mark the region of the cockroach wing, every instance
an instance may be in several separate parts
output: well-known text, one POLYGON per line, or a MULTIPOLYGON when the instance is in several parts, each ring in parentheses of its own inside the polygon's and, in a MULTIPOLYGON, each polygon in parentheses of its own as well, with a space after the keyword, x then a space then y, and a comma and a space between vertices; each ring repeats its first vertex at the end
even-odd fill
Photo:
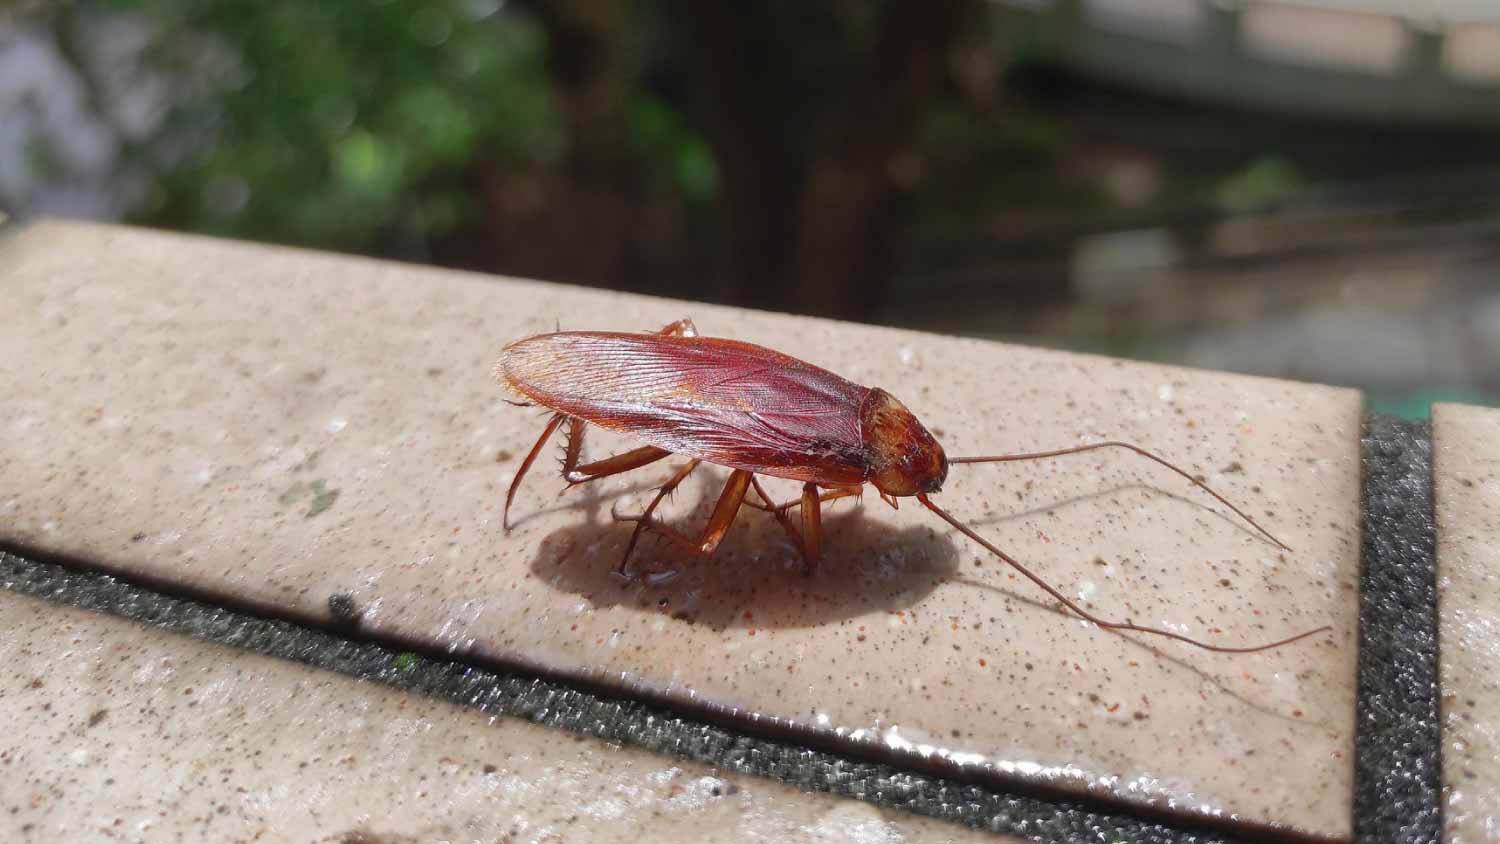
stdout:
POLYGON ((639 439, 657 447, 724 466, 827 485, 856 484, 866 480, 871 456, 861 433, 861 406, 870 391, 830 372, 766 348, 727 339, 602 332, 560 332, 521 339, 506 347, 496 367, 496 377, 527 398, 548 408, 639 439))

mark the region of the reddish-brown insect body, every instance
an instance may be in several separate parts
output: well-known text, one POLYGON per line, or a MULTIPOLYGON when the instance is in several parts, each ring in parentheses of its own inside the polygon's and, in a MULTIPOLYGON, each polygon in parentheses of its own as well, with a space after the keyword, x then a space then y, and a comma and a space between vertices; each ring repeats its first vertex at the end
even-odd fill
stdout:
POLYGON ((1049 452, 949 459, 933 436, 903 404, 884 390, 858 385, 824 369, 770 349, 734 340, 700 337, 690 320, 680 320, 653 334, 584 331, 543 334, 517 340, 506 347, 494 369, 498 379, 528 401, 553 411, 553 416, 519 468, 506 497, 505 522, 517 488, 548 439, 566 422, 569 430, 562 474, 570 486, 645 466, 675 453, 689 459, 659 490, 641 516, 615 516, 637 524, 618 571, 623 575, 640 534, 648 530, 705 555, 712 555, 743 504, 772 513, 800 549, 810 570, 817 563, 821 547, 821 504, 860 493, 868 482, 894 507, 900 497, 912 497, 961 532, 1004 560, 1075 613, 1102 627, 1163 635, 1211 650, 1245 652, 1275 647, 1329 629, 1322 628, 1249 649, 1214 646, 1165 630, 1103 620, 1087 612, 928 498, 942 489, 950 464, 1038 459, 1109 447, 1129 449, 1168 468, 1211 494, 1281 547, 1286 547, 1236 507, 1179 468, 1137 446, 1116 442, 1097 443, 1049 452), (733 469, 702 535, 690 538, 652 518, 657 505, 703 461, 733 469), (580 466, 584 430, 588 423, 637 438, 644 446, 580 466), (754 476, 767 475, 803 482, 799 500, 776 505, 754 476), (789 513, 800 509, 799 526, 789 513), (760 502, 747 498, 752 488, 760 502))

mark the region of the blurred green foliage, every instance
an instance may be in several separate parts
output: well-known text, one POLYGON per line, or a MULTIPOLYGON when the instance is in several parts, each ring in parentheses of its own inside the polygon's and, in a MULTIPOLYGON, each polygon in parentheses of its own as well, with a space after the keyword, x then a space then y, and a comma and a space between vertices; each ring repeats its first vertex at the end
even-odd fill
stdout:
MULTIPOLYGON (((446 233, 474 212, 474 192, 462 184, 462 173, 477 160, 516 166, 543 163, 556 157, 563 140, 545 66, 545 40, 539 26, 526 15, 502 10, 495 0, 389 0, 385 2, 192 2, 188 0, 119 0, 117 8, 143 13, 164 31, 186 31, 217 40, 231 57, 231 68, 216 81, 217 94, 190 102, 175 119, 211 136, 190 159, 166 171, 150 217, 196 230, 268 240, 363 250, 394 231, 425 236, 446 233)), ((164 39, 168 62, 173 40, 164 39)))
POLYGON ((708 202, 714 200, 718 187, 718 173, 712 150, 706 140, 697 132, 685 124, 680 113, 663 99, 649 94, 643 94, 636 97, 630 110, 630 126, 633 139, 645 159, 650 178, 665 190, 678 193, 691 202, 708 202))
POLYGON ((1240 171, 1229 175, 1220 185, 1217 196, 1220 207, 1228 213, 1248 214, 1264 212, 1271 209, 1279 202, 1294 198, 1306 187, 1305 179, 1294 164, 1279 156, 1270 155, 1258 158, 1240 171))

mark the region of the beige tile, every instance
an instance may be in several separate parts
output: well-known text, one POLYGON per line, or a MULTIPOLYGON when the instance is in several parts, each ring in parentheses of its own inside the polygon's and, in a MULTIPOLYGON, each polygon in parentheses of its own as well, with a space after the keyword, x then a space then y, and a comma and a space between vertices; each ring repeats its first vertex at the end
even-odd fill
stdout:
POLYGON ((975 831, 662 757, 506 718, 497 718, 350 678, 156 631, 115 618, 53 605, 0 589, 0 715, 7 726, 0 742, 0 829, 6 842, 96 841, 425 842, 431 841, 750 842, 949 842, 1002 840, 975 831))
POLYGON ((1500 515, 1500 411, 1444 403, 1433 408, 1434 487, 1437 527, 1439 634, 1445 834, 1449 844, 1500 842, 1500 679, 1500 515))
MULTIPOLYGON (((12 306, 0 321, 0 424, 10 444, 0 455, 0 537, 305 617, 325 618, 330 595, 351 592, 369 629, 705 705, 775 716, 857 741, 989 767, 1011 778, 1196 813, 1230 815, 1340 838, 1350 832, 1356 600, 1359 399, 1354 392, 1000 345, 121 229, 45 224, 6 244, 0 275, 12 306), (1109 635, 1052 610, 1037 591, 910 502, 896 513, 876 500, 831 508, 824 566, 808 580, 777 526, 758 512, 744 515, 710 564, 648 544, 641 560, 678 573, 653 587, 622 586, 610 576, 629 530, 609 520, 610 504, 635 510, 659 466, 556 499, 560 481, 541 466, 517 500, 518 527, 502 533, 498 506, 517 460, 540 430, 538 411, 513 408, 488 373, 504 342, 553 327, 646 329, 690 313, 703 331, 763 343, 896 393, 929 424, 953 455, 1041 449, 1113 437, 1140 442, 1179 461, 1272 525, 1297 551, 1281 554, 1162 470, 1136 458, 1098 453, 1040 463, 954 468, 939 501, 1096 611, 1230 643, 1253 644, 1328 622, 1335 632, 1270 653, 1213 655, 1173 643, 1109 635)), ((711 506, 713 473, 705 472, 678 495, 674 519, 711 506)))

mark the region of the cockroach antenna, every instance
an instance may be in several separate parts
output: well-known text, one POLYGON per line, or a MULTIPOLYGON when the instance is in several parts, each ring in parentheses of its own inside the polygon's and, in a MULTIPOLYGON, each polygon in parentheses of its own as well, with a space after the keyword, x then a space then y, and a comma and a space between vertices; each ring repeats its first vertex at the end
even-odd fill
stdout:
POLYGON ((948 464, 972 464, 1029 461, 1069 455, 1107 448, 1119 448, 1128 450, 1157 463, 1186 479, 1242 518, 1273 544, 1288 552, 1293 550, 1241 509, 1199 479, 1164 458, 1136 445, 1121 441, 1106 441, 1047 451, 988 456, 949 458, 948 464))
POLYGON ((1083 609, 1016 559, 1003 551, 933 502, 924 494, 918 494, 918 501, 957 530, 999 558, 1077 615, 1101 628, 1151 634, 1178 640, 1212 652, 1231 653, 1252 653, 1277 648, 1332 629, 1326 625, 1266 644, 1242 647, 1222 646, 1206 643, 1172 631, 1124 622, 1113 622, 1102 619, 1083 609))

